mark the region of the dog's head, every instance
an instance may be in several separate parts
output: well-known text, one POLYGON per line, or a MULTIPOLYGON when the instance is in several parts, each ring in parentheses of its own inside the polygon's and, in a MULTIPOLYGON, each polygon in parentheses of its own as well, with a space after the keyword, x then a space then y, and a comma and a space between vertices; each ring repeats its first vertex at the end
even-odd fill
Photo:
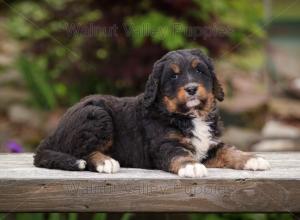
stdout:
POLYGON ((209 58, 202 53, 197 49, 189 49, 185 50, 179 50, 170 52, 165 55, 159 60, 155 62, 152 72, 147 82, 144 97, 144 104, 147 109, 157 103, 163 106, 169 113, 173 113, 187 115, 195 115, 202 116, 207 115, 209 111, 213 108, 217 100, 222 101, 224 98, 223 90, 216 77, 212 63, 209 58))

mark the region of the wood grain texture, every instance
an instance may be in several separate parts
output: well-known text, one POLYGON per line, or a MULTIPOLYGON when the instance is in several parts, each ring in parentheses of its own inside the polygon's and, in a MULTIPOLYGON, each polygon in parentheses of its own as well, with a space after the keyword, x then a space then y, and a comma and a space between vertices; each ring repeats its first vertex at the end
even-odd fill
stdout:
POLYGON ((122 168, 120 172, 115 174, 103 174, 88 172, 80 172, 42 169, 32 166, 33 154, 0 154, 0 212, 29 212, 33 211, 42 212, 140 212, 300 212, 300 153, 288 152, 286 153, 258 153, 270 161, 272 169, 268 171, 242 171, 227 169, 208 169, 209 173, 208 177, 195 179, 181 178, 176 175, 156 170, 128 169, 122 168))

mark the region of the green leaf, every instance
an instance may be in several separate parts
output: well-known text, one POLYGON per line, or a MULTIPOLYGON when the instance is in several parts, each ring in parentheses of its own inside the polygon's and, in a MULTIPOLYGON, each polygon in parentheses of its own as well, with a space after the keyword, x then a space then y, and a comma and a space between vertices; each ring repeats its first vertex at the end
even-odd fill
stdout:
POLYGON ((34 97, 37 104, 41 107, 47 109, 53 109, 56 105, 56 99, 54 94, 54 90, 50 84, 47 77, 47 62, 45 58, 42 58, 34 60, 30 60, 26 57, 25 56, 21 56, 18 61, 17 63, 18 67, 34 97))
POLYGON ((77 220, 77 213, 69 213, 68 216, 68 220, 77 220))
POLYGON ((130 218, 134 215, 131 213, 126 213, 122 215, 121 220, 130 220, 130 218))
POLYGON ((49 220, 60 220, 60 214, 58 213, 50 213, 49 216, 49 220))
POLYGON ((107 214, 105 213, 96 213, 93 217, 93 219, 91 220, 106 220, 107 218, 107 214))
POLYGON ((125 22, 128 27, 128 31, 127 34, 132 38, 133 44, 137 47, 143 43, 146 38, 150 38, 155 43, 160 43, 167 49, 172 50, 183 47, 186 43, 185 33, 187 29, 187 25, 183 20, 179 21, 171 17, 165 15, 156 11, 152 11, 144 15, 140 15, 128 17, 125 22))

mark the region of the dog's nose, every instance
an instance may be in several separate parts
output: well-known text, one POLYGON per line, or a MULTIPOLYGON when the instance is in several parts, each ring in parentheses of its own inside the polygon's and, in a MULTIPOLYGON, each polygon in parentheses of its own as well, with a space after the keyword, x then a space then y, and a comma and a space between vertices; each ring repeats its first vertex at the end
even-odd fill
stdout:
POLYGON ((197 90, 197 86, 195 85, 191 85, 189 86, 188 86, 184 88, 186 92, 190 95, 195 95, 197 90))

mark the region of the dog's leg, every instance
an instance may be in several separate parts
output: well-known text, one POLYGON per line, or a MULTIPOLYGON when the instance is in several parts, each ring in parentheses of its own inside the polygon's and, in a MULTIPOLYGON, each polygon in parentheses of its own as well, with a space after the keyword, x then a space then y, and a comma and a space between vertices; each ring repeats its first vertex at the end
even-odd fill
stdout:
POLYGON ((182 177, 200 177, 207 176, 207 171, 206 167, 202 164, 196 161, 193 156, 179 156, 172 158, 172 159, 169 166, 169 171, 177 174, 182 177))
POLYGON ((188 146, 182 143, 176 141, 172 141, 168 142, 166 141, 154 148, 151 154, 153 159, 154 159, 154 163, 157 169, 160 169, 169 172, 174 173, 182 177, 202 177, 207 175, 207 170, 204 165, 200 163, 196 160, 191 152, 188 148, 188 146))
POLYGON ((82 127, 85 128, 80 131, 85 134, 83 141, 81 145, 81 151, 85 153, 82 157, 87 163, 87 170, 103 173, 114 173, 119 171, 120 167, 119 162, 112 158, 108 156, 111 149, 113 145, 113 123, 111 117, 108 112, 103 105, 103 104, 95 102, 90 105, 85 107, 86 109, 85 116, 88 120, 83 122, 82 127))
MULTIPOLYGON (((113 124, 112 119, 104 103, 100 101, 90 101, 90 102, 80 105, 75 106, 68 111, 63 117, 58 127, 54 133, 39 145, 35 158, 35 165, 40 167, 53 168, 67 170, 75 170, 77 161, 79 166, 84 168, 79 170, 85 169, 85 162, 91 164, 90 160, 100 162, 100 155, 108 154, 113 145, 113 124), (96 154, 93 152, 99 152, 96 154)), ((103 172, 115 172, 119 169, 115 169, 115 162, 109 170, 109 165, 105 165, 103 172)), ((88 170, 97 171, 97 167, 91 166, 92 165, 86 167, 88 170)), ((98 171, 102 169, 99 168, 98 171)))
POLYGON ((203 161, 206 167, 213 168, 228 168, 244 170, 265 170, 270 169, 270 165, 268 161, 249 152, 244 152, 237 149, 233 146, 228 145, 221 143, 219 145, 208 152, 208 158, 203 161))
POLYGON ((51 150, 42 150, 35 155, 34 160, 34 165, 39 167, 43 167, 53 169, 60 169, 72 171, 76 171, 85 170, 86 166, 86 161, 81 159, 79 159, 69 154, 64 153, 51 150))
POLYGON ((87 157, 88 169, 91 171, 95 171, 101 173, 114 173, 119 171, 120 167, 119 162, 104 154, 98 151, 94 151, 87 157))

